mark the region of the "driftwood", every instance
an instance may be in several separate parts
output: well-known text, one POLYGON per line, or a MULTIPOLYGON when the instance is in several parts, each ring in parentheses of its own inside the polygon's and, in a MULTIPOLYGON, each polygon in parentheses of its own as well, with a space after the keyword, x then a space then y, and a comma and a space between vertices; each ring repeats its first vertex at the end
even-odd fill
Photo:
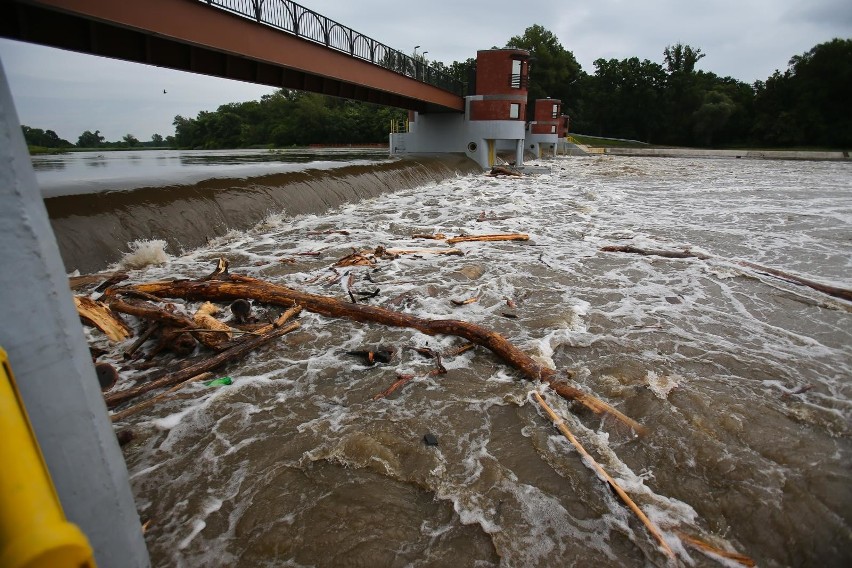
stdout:
POLYGON ((321 235, 325 235, 338 234, 346 236, 350 235, 350 232, 346 230, 335 230, 329 229, 331 230, 317 231, 309 231, 305 234, 311 236, 321 235))
POLYGON ((434 234, 416 234, 412 235, 411 239, 419 239, 438 240, 442 240, 446 239, 446 235, 443 233, 438 233, 434 234))
POLYGON ((137 350, 155 333, 161 328, 160 324, 156 322, 152 322, 148 326, 146 330, 135 340, 131 346, 124 350, 123 355, 123 359, 131 359, 137 350))
POLYGON ((179 328, 192 328, 196 325, 193 320, 186 316, 169 311, 144 300, 140 300, 113 298, 110 302, 110 308, 115 311, 128 314, 143 319, 161 323, 167 326, 179 328))
POLYGON ((479 296, 475 296, 462 300, 451 299, 450 301, 453 305, 458 306, 462 306, 471 304, 479 301, 479 296))
POLYGON ((739 261, 738 264, 755 270, 761 273, 785 280, 794 284, 810 288, 828 295, 848 301, 852 301, 852 290, 828 285, 817 282, 782 271, 746 261, 739 261))
POLYGON ((117 283, 128 279, 130 275, 120 273, 110 273, 83 275, 69 278, 69 287, 73 290, 77 290, 89 287, 98 282, 99 284, 94 291, 102 292, 107 288, 117 283))
MULTIPOLYGON (((205 332, 204 329, 214 329, 206 325, 214 325, 204 321, 200 322, 181 314, 170 311, 143 300, 127 299, 113 297, 109 306, 115 311, 132 315, 139 318, 161 323, 163 327, 163 331, 157 351, 167 348, 172 349, 171 343, 179 342, 185 345, 176 345, 178 353, 184 353, 194 347, 181 334, 191 331, 194 338, 209 348, 216 350, 220 350, 225 347, 231 331, 227 325, 221 324, 224 328, 214 332, 205 332)), ((121 289, 121 295, 125 295, 126 289, 121 289)))
POLYGON ((373 396, 373 400, 377 400, 385 398, 412 380, 417 376, 413 374, 397 374, 397 380, 389 387, 383 391, 373 396))
POLYGON ((704 260, 711 258, 710 256, 700 253, 696 253, 689 250, 675 251, 656 249, 643 249, 629 245, 611 245, 602 247, 600 250, 604 252, 619 252, 636 254, 646 256, 657 256, 667 258, 674 258, 678 259, 693 258, 704 260))
POLYGON ((193 316, 193 321, 196 327, 211 330, 211 332, 197 332, 196 337, 204 344, 212 348, 217 350, 231 339, 233 335, 230 327, 212 316, 221 310, 210 302, 206 302, 201 305, 193 316))
POLYGON ((743 566, 750 567, 756 566, 756 562, 751 558, 745 555, 736 552, 732 552, 721 549, 695 537, 686 534, 680 531, 676 531, 679 538, 684 542, 702 552, 721 557, 734 561, 743 566))
POLYGON ((524 175, 519 171, 506 166, 493 166, 488 175, 492 177, 502 175, 517 177, 521 177, 524 175))
POLYGON ((361 266, 373 266, 381 259, 394 259, 401 255, 415 255, 424 254, 447 255, 456 255, 463 256, 464 252, 459 249, 451 248, 393 249, 387 249, 379 245, 375 250, 369 250, 357 251, 336 261, 333 267, 361 266))
POLYGON ((510 234, 498 234, 459 236, 447 239, 445 240, 449 244, 453 244, 463 242, 488 241, 525 241, 529 240, 529 235, 516 233, 512 233, 510 234))
POLYGON ((124 410, 110 415, 110 420, 114 423, 139 412, 154 405, 161 400, 171 394, 191 383, 210 379, 215 375, 209 371, 198 375, 174 386, 170 389, 151 398, 124 410))
POLYGON ((372 266, 377 262, 371 251, 362 251, 353 253, 342 258, 335 262, 334 267, 361 266, 372 266))
POLYGON ((131 328, 117 316, 112 311, 108 306, 100 302, 97 302, 85 296, 78 296, 74 295, 74 301, 78 314, 83 322, 100 330, 113 342, 122 341, 133 335, 131 328))
POLYGON ((445 249, 439 248, 421 248, 419 249, 386 249, 387 253, 394 256, 401 255, 411 255, 428 254, 441 255, 462 256, 465 254, 462 250, 455 248, 449 248, 445 249))
POLYGON ((373 322, 396 327, 412 328, 429 335, 454 335, 487 348, 519 371, 527 379, 544 381, 566 399, 575 400, 596 413, 607 413, 617 418, 638 432, 645 431, 642 426, 600 399, 560 381, 556 370, 544 366, 515 346, 500 334, 470 323, 458 320, 436 320, 423 318, 374 306, 344 302, 332 298, 295 291, 289 288, 253 278, 231 274, 230 280, 190 281, 165 281, 133 285, 133 289, 163 297, 178 297, 194 300, 215 300, 226 301, 242 298, 250 298, 264 303, 287 306, 300 305, 309 311, 323 315, 335 317, 344 317, 361 322, 373 322))
MULTIPOLYGON (((199 374, 213 370, 230 361, 241 357, 258 347, 299 327, 299 323, 295 322, 285 327, 277 328, 263 335, 245 339, 227 350, 221 352, 216 355, 173 373, 135 388, 115 393, 104 398, 108 408, 113 408, 120 404, 152 390, 170 386, 183 382, 199 374)), ((212 281, 198 282, 204 284, 219 284, 223 282, 212 281)))
POLYGON ((670 558, 675 558, 674 553, 664 539, 655 524, 651 521, 622 488, 594 459, 584 448, 568 428, 563 421, 544 400, 538 391, 533 391, 535 398, 556 426, 598 474, 602 478, 607 482, 625 503, 639 518, 670 558))
MULTIPOLYGON (((730 261, 737 264, 767 275, 787 281, 794 284, 810 288, 828 295, 852 302, 852 290, 828 285, 813 281, 787 272, 746 261, 730 261)), ((603 247, 599 250, 606 252, 620 252, 651 256, 658 256, 666 258, 695 258, 701 260, 709 260, 715 257, 701 253, 696 253, 689 250, 679 251, 673 251, 650 249, 643 249, 629 245, 612 245, 603 247)))

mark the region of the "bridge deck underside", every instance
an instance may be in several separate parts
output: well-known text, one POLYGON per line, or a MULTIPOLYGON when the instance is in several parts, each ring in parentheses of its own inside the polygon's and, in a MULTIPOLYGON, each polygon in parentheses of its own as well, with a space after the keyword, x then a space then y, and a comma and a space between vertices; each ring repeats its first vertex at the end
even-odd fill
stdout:
POLYGON ((443 112, 462 111, 465 105, 461 97, 370 63, 218 10, 208 8, 201 3, 170 0, 147 0, 143 2, 116 2, 92 0, 45 0, 37 3, 15 2, 0 2, 0 36, 90 54, 276 87, 306 91, 422 112, 443 112))

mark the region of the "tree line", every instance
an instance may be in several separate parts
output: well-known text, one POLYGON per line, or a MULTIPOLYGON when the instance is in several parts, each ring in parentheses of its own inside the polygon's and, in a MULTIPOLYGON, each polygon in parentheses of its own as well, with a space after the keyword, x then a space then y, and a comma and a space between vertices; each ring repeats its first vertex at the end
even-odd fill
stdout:
POLYGON ((791 58, 785 71, 777 71, 766 80, 750 84, 696 69, 696 63, 705 56, 701 49, 680 43, 664 47, 660 63, 632 58, 595 60, 593 74, 584 72, 572 53, 564 48, 552 33, 538 25, 528 28, 522 36, 512 37, 506 46, 530 50, 534 58, 530 73, 530 100, 548 96, 562 100, 571 120, 571 131, 590 135, 637 140, 654 144, 705 147, 715 146, 816 147, 848 148, 852 143, 852 114, 847 107, 852 98, 852 39, 835 39, 817 45, 805 53, 791 58))
POLYGON ((45 130, 22 125, 22 129, 25 140, 31 151, 40 149, 59 150, 74 148, 89 149, 101 148, 106 149, 127 149, 141 147, 174 147, 174 137, 165 138, 158 134, 154 134, 149 141, 141 141, 133 135, 128 133, 120 140, 112 142, 106 141, 104 136, 97 130, 93 132, 86 130, 79 136, 76 144, 70 142, 59 137, 55 131, 49 129, 45 130))
MULTIPOLYGON (((593 73, 585 72, 572 53, 564 48, 554 34, 538 24, 509 39, 505 46, 529 50, 533 56, 529 79, 529 100, 548 97, 562 100, 564 111, 571 116, 571 132, 596 136, 631 139, 654 144, 705 147, 743 146, 847 148, 852 145, 852 116, 847 107, 852 98, 852 39, 833 39, 789 60, 787 68, 753 84, 695 69, 697 64, 706 54, 699 48, 680 43, 664 47, 660 62, 632 58, 595 60, 593 73)), ((130 133, 118 142, 105 142, 99 131, 84 131, 75 145, 80 148, 158 146, 203 149, 387 142, 390 122, 405 120, 406 111, 326 96, 283 89, 254 101, 226 104, 213 111, 202 111, 195 117, 174 117, 175 135, 164 138, 156 133, 149 142, 140 142, 130 133)), ((53 148, 76 146, 49 131, 23 127, 28 144, 53 148)), ((447 65, 429 61, 428 65, 456 77, 471 89, 475 58, 447 65)))

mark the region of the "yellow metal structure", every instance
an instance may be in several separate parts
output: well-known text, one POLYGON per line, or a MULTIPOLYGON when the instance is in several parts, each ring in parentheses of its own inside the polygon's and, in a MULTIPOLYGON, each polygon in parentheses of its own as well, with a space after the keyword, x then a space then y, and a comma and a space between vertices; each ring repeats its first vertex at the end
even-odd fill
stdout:
POLYGON ((0 347, 0 435, 0 461, 3 465, 0 475, 0 568, 80 568, 95 567, 93 553, 86 537, 77 526, 67 521, 56 493, 15 382, 5 351, 0 347))
POLYGON ((392 119, 390 125, 391 133, 407 133, 409 130, 409 124, 407 119, 399 120, 392 119))

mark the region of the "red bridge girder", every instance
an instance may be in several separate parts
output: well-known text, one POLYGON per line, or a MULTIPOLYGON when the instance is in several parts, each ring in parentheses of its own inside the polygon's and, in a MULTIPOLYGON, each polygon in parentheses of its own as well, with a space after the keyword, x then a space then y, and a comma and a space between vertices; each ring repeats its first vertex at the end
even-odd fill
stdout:
POLYGON ((465 100, 460 96, 349 55, 191 0, 147 0, 143 2, 106 0, 7 0, 0 3, 0 36, 84 53, 271 86, 312 92, 423 112, 463 112, 465 100))

